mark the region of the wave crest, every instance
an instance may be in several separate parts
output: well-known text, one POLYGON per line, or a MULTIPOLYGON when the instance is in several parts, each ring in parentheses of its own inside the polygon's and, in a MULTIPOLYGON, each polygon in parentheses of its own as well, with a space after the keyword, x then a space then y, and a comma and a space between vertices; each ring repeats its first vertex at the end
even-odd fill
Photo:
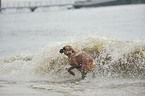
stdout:
POLYGON ((117 74, 125 76, 144 76, 145 74, 145 41, 136 42, 134 41, 122 41, 104 38, 105 37, 92 36, 88 36, 90 37, 85 37, 81 39, 77 40, 72 40, 68 42, 58 42, 54 44, 55 43, 51 44, 54 46, 48 46, 37 53, 32 55, 33 54, 21 54, 8 58, 2 59, 0 62, 0 69, 1 69, 0 73, 12 73, 12 71, 15 71, 15 74, 21 73, 26 74, 26 73, 30 74, 49 75, 55 75, 57 74, 63 76, 67 74, 66 68, 70 65, 69 64, 67 57, 59 53, 59 49, 66 45, 71 45, 76 51, 81 52, 79 51, 84 51, 91 55, 93 57, 94 61, 96 74, 111 75, 117 74))

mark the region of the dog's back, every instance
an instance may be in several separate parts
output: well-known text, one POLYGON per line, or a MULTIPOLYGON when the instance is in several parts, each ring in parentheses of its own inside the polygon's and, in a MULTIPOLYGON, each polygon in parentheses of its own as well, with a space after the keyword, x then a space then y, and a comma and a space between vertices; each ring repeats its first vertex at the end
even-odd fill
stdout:
POLYGON ((91 56, 84 52, 81 53, 76 56, 76 60, 81 68, 81 69, 84 68, 86 68, 84 69, 88 71, 93 68, 94 68, 93 62, 93 58, 91 56))

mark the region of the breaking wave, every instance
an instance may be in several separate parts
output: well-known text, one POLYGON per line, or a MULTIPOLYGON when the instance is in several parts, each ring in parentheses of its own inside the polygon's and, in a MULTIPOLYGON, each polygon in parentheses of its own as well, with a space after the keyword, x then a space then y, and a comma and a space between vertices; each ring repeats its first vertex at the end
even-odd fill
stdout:
MULTIPOLYGON (((1 76, 6 76, 10 77, 21 76, 21 77, 30 76, 30 77, 35 76, 52 77, 56 77, 67 78, 72 76, 66 71, 66 68, 70 65, 66 56, 59 53, 59 49, 66 45, 70 45, 79 52, 84 51, 91 55, 93 57, 95 66, 95 71, 97 75, 102 74, 100 75, 105 75, 114 76, 112 75, 127 76, 131 77, 138 76, 136 77, 142 76, 140 77, 145 76, 145 41, 122 41, 114 39, 108 39, 103 37, 94 36, 90 36, 77 40, 73 40, 65 42, 58 42, 50 44, 35 54, 23 53, 18 54, 14 56, 5 58, 1 60, 0 61, 0 72, 1 76)), ((79 72, 75 71, 77 73, 76 77, 77 77, 81 76, 79 72)))

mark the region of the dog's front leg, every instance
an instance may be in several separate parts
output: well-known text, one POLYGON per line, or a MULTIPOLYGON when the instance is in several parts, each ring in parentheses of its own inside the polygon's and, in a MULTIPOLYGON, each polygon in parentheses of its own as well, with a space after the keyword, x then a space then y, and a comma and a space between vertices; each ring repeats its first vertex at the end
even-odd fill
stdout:
POLYGON ((74 69, 74 67, 70 67, 69 66, 68 71, 71 75, 75 76, 75 73, 70 70, 74 69))

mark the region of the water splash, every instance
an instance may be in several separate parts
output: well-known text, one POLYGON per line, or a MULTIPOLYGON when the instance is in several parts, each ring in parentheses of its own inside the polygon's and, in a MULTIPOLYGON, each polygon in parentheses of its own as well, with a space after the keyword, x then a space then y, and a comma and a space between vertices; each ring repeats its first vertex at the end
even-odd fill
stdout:
MULTIPOLYGON (((84 51, 91 55, 93 57, 96 70, 95 69, 96 74, 108 75, 110 76, 115 75, 128 76, 132 77, 137 76, 145 76, 145 41, 136 42, 134 41, 122 41, 114 39, 108 39, 103 37, 93 36, 89 36, 78 40, 73 40, 66 42, 59 42, 51 44, 43 49, 39 50, 39 52, 35 54, 21 53, 11 57, 0 60, 0 73, 3 77, 5 73, 5 75, 13 77, 14 76, 19 76, 21 77, 26 76, 27 78, 28 74, 31 77, 35 75, 38 76, 43 76, 48 78, 54 76, 56 76, 60 78, 66 78, 70 77, 71 78, 69 74, 67 73, 66 69, 69 65, 69 63, 67 57, 61 54, 59 54, 59 49, 66 45, 70 45, 79 52, 84 51)), ((78 78, 79 76, 79 71, 77 74, 78 78)))

